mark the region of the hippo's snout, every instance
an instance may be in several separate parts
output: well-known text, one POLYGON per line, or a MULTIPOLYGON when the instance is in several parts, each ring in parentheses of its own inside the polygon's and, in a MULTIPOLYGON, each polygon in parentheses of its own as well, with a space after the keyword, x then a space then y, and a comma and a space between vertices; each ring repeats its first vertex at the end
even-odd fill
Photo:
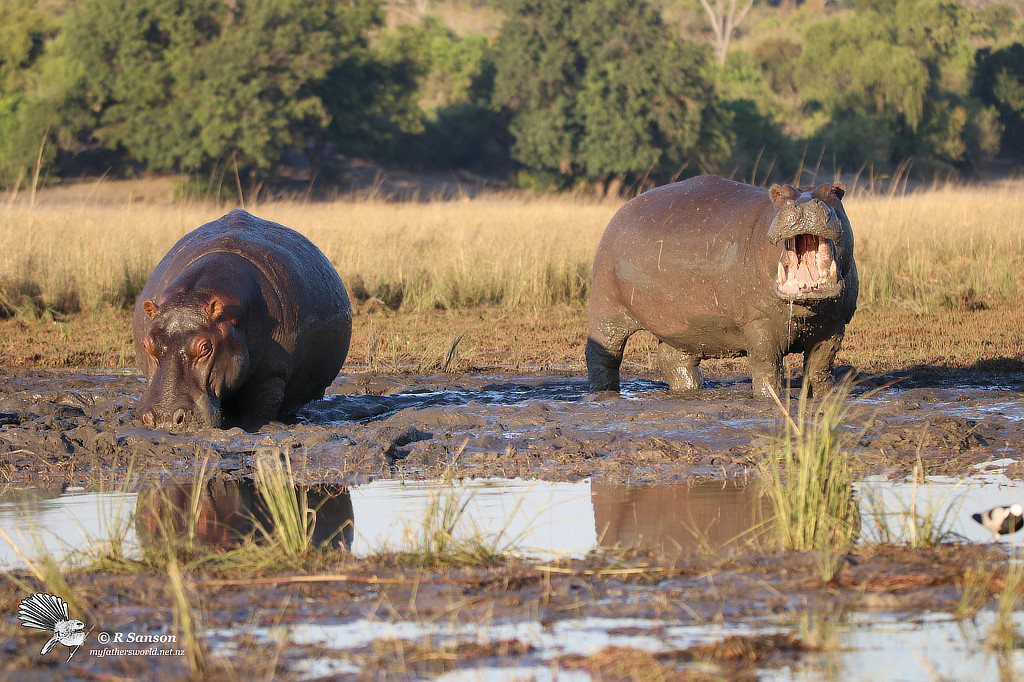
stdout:
MULTIPOLYGON (((171 416, 169 422, 171 426, 178 428, 183 427, 186 421, 186 411, 179 407, 171 416)), ((157 418, 155 413, 152 409, 143 411, 141 419, 144 425, 150 428, 159 428, 157 418)))
POLYGON ((783 246, 778 265, 775 286, 776 294, 787 300, 815 300, 835 298, 842 292, 843 280, 836 265, 838 256, 836 244, 843 236, 843 223, 836 211, 822 200, 815 198, 802 203, 790 202, 780 208, 773 221, 769 233, 770 242, 775 244, 781 241, 783 246))
POLYGON ((142 400, 136 412, 136 419, 143 426, 147 428, 175 432, 206 428, 219 428, 221 422, 219 408, 207 399, 201 399, 195 405, 166 407, 142 400))
POLYGON ((803 203, 791 202, 779 209, 772 222, 769 232, 769 240, 774 244, 782 240, 805 234, 817 236, 836 242, 842 238, 843 225, 841 220, 833 208, 823 201, 816 198, 803 203))

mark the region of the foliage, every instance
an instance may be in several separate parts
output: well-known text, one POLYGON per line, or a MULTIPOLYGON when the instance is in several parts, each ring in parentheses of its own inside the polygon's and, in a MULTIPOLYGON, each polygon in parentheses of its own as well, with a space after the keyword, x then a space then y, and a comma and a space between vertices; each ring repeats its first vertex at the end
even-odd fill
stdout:
POLYGON ((417 167, 463 168, 487 174, 508 165, 507 121, 489 105, 493 86, 493 50, 491 41, 480 35, 460 37, 434 17, 428 16, 420 23, 403 25, 393 32, 382 36, 373 47, 381 55, 401 55, 410 68, 407 72, 414 80, 422 118, 404 134, 395 137, 389 157, 417 167))
POLYGON ((968 124, 969 114, 984 109, 949 87, 966 81, 964 59, 972 25, 969 10, 950 0, 862 0, 851 17, 827 19, 807 29, 801 59, 800 94, 811 107, 821 107, 828 119, 816 138, 823 144, 833 143, 838 154, 850 164, 864 165, 878 163, 889 166, 912 156, 953 167, 987 159, 993 152, 986 133, 991 131, 991 115, 973 119, 973 130, 968 124), (872 140, 872 148, 861 150, 843 144, 846 139, 872 140), (989 131, 977 131, 980 124, 988 124, 989 131))
POLYGON ((797 66, 802 50, 802 45, 791 39, 785 38, 768 38, 755 46, 751 53, 751 59, 759 70, 764 74, 772 91, 780 95, 795 94, 799 88, 797 66))
POLYGON ((481 103, 490 92, 480 92, 480 79, 488 57, 488 40, 479 35, 461 38, 436 18, 428 16, 418 24, 408 24, 400 26, 393 32, 383 35, 374 46, 382 53, 404 53, 418 81, 421 107, 427 113, 433 112, 442 107, 466 101, 481 103))
POLYGON ((303 148, 308 140, 332 134, 358 136, 376 118, 388 119, 391 111, 402 107, 402 94, 391 87, 390 70, 377 64, 369 50, 367 33, 381 25, 383 17, 375 0, 315 1, 250 0, 242 3, 219 0, 83 0, 70 6, 43 70, 49 85, 36 109, 67 148, 72 140, 122 152, 154 169, 198 169, 232 157, 240 166, 268 170, 287 148, 303 148), (377 87, 380 79, 388 81, 387 87, 377 87))
POLYGON ((977 56, 976 78, 973 87, 973 93, 987 104, 996 108, 1003 131, 1000 147, 1004 154, 1020 156, 1024 153, 1024 44, 1017 42, 1007 47, 994 51, 983 49, 978 51, 977 56))
POLYGON ((130 175, 144 169, 185 171, 200 177, 282 174, 303 153, 316 177, 340 154, 366 156, 418 168, 467 168, 484 175, 511 174, 514 156, 521 185, 557 189, 591 182, 602 188, 667 181, 684 172, 709 171, 766 181, 789 180, 816 160, 835 171, 885 173, 910 160, 917 176, 968 174, 997 155, 1014 164, 1024 157, 1024 58, 1018 2, 963 3, 956 0, 844 0, 838 3, 760 2, 744 20, 744 31, 734 34, 724 66, 712 58, 702 6, 690 0, 519 0, 461 3, 438 18, 422 10, 397 22, 386 20, 384 0, 6 0, 0 4, 0 184, 23 185, 35 173, 130 175), (454 15, 478 11, 485 4, 491 27, 499 10, 507 16, 497 36, 454 15))
POLYGON ((0 7, 0 95, 8 95, 20 92, 24 86, 27 79, 28 69, 41 55, 45 44, 57 31, 57 23, 53 20, 35 9, 33 0, 6 0, 0 7))
POLYGON ((17 182, 32 164, 22 162, 26 159, 34 159, 40 139, 34 136, 27 138, 18 135, 19 118, 22 113, 25 94, 32 84, 32 69, 42 54, 44 46, 57 32, 57 23, 35 9, 33 0, 10 0, 0 4, 0 182, 17 182))
POLYGON ((509 16, 501 30, 496 50, 495 103, 509 111, 514 158, 533 172, 558 174, 566 184, 578 179, 601 182, 617 176, 669 178, 691 164, 698 169, 711 169, 727 149, 724 113, 716 106, 706 50, 686 41, 673 40, 659 15, 646 3, 604 0, 582 3, 575 0, 515 0, 509 3, 509 16))
POLYGON ((732 132, 735 142, 729 168, 736 179, 763 185, 771 181, 792 182, 800 163, 800 148, 786 134, 782 126, 774 118, 760 112, 755 102, 748 99, 733 99, 723 101, 723 107, 732 114, 732 132))

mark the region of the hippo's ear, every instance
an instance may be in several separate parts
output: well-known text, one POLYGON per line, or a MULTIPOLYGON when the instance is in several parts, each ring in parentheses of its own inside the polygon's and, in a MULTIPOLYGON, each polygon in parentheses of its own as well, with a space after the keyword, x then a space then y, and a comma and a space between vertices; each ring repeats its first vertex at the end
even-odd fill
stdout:
POLYGON ((771 186, 769 192, 770 199, 773 203, 781 198, 786 199, 795 199, 799 197, 800 192, 795 188, 790 185, 781 186, 777 184, 771 186))
POLYGON ((815 189, 813 195, 814 197, 823 201, 827 200, 833 196, 841 200, 845 194, 845 186, 841 183, 837 181, 835 184, 823 183, 815 189))
POLYGON ((146 300, 142 305, 143 309, 150 318, 154 318, 158 310, 158 306, 151 300, 146 300))
POLYGON ((226 321, 236 325, 238 312, 237 307, 219 297, 216 296, 211 298, 208 306, 208 310, 210 317, 213 322, 219 322, 226 321))

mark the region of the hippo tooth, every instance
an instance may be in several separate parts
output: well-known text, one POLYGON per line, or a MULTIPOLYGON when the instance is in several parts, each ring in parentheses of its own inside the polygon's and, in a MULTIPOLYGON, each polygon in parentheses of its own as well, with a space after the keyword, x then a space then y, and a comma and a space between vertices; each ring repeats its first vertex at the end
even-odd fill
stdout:
POLYGON ((786 273, 784 265, 781 262, 778 264, 777 281, 780 286, 784 285, 786 282, 786 273))
POLYGON ((822 241, 817 253, 817 263, 820 270, 827 270, 832 261, 831 254, 827 241, 823 240, 822 241))
POLYGON ((836 263, 833 259, 829 267, 829 274, 832 279, 836 279, 837 275, 837 268, 836 263))

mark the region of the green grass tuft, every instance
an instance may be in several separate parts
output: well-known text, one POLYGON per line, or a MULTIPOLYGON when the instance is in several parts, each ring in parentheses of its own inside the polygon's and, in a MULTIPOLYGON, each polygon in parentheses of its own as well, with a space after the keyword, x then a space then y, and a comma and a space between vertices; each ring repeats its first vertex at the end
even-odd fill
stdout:
POLYGON ((782 433, 776 437, 771 450, 758 466, 759 474, 774 511, 774 527, 779 549, 791 551, 823 550, 831 555, 844 552, 858 539, 860 522, 858 506, 853 494, 850 458, 844 447, 845 437, 842 429, 849 415, 850 385, 841 383, 832 393, 812 404, 805 391, 801 394, 794 417, 789 406, 776 399, 784 414, 782 433))

